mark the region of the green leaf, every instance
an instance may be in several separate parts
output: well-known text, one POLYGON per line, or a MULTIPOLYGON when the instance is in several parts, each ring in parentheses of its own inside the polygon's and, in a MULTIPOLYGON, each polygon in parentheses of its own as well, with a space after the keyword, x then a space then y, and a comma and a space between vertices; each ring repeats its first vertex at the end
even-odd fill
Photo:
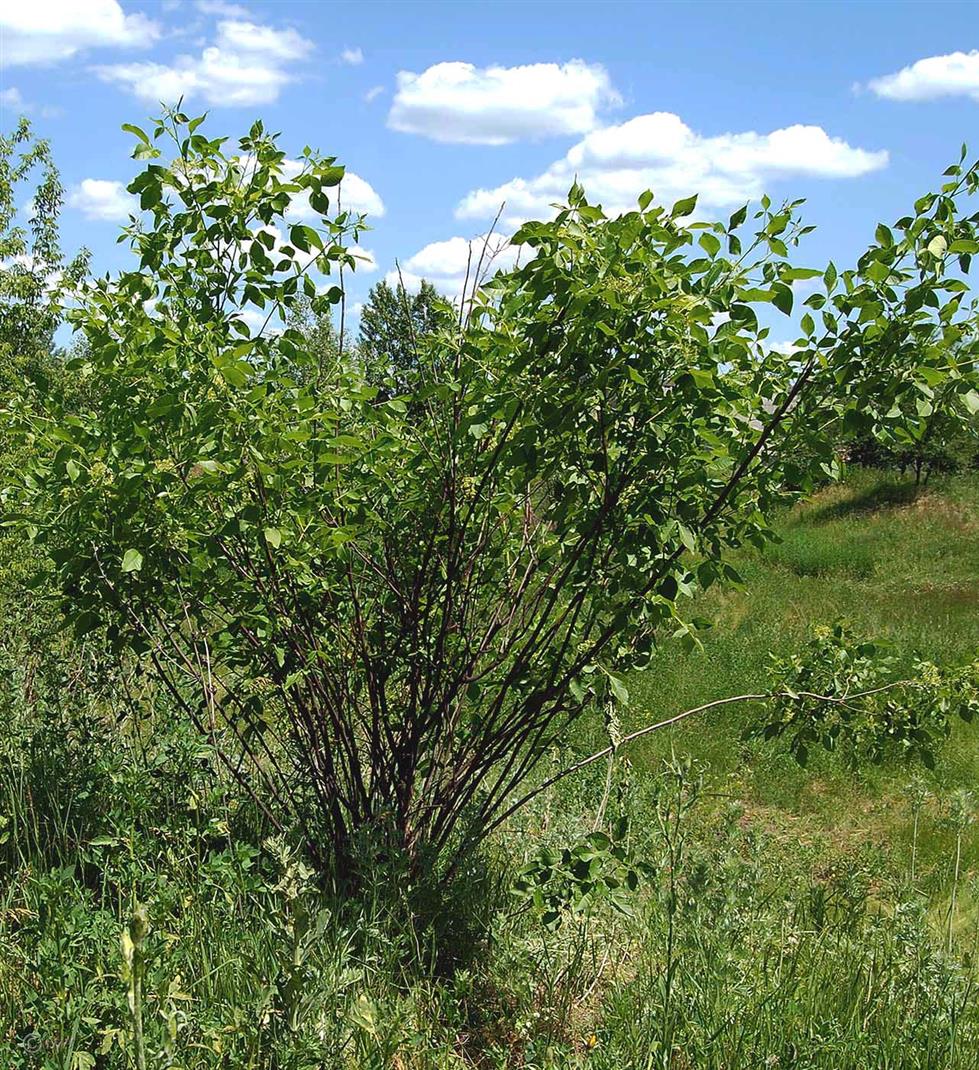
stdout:
POLYGON ((751 302, 772 302, 774 299, 774 293, 770 290, 758 288, 750 288, 743 291, 740 296, 742 301, 751 302))
POLYGON ((151 143, 149 137, 141 128, 132 124, 126 123, 122 125, 121 129, 139 138, 143 144, 150 147, 151 143))
POLYGON ((694 210, 697 204, 698 196, 694 195, 689 197, 678 200, 673 206, 671 213, 671 218, 678 218, 690 215, 694 210))
POLYGON ((264 530, 264 536, 267 543, 274 548, 278 548, 282 542, 282 534, 279 529, 272 527, 266 527, 264 530))
POLYGON ((323 185, 328 187, 338 185, 344 176, 346 169, 342 166, 329 166, 318 172, 317 175, 323 185))
POLYGON ((712 257, 716 255, 720 249, 720 240, 713 234, 706 232, 700 236, 699 241, 700 246, 712 257))
POLYGON ((143 556, 140 551, 130 548, 124 552, 121 564, 121 568, 123 572, 128 573, 137 572, 141 570, 143 563, 143 556))
POLYGON ((937 258, 941 259, 945 255, 947 248, 947 243, 945 238, 941 235, 937 235, 929 242, 927 248, 929 252, 937 258))
POLYGON ((792 311, 794 300, 794 296, 791 287, 781 283, 777 283, 772 286, 773 294, 773 299, 774 306, 786 315, 790 315, 792 311))
POLYGON ((623 706, 629 706, 629 693, 627 688, 623 681, 617 676, 608 671, 607 674, 613 696, 623 706))
POLYGON ((731 215, 728 224, 728 230, 731 231, 735 230, 743 224, 746 218, 747 214, 748 205, 746 204, 731 215))
POLYGON ((780 278, 786 282, 808 280, 822 276, 823 272, 817 269, 801 268, 786 268, 781 273, 780 278))

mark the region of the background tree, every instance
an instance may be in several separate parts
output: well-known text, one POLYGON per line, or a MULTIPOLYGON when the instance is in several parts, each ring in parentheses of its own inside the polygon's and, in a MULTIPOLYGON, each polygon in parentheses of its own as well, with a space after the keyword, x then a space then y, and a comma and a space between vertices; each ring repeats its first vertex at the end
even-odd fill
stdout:
POLYGON ((88 255, 83 251, 66 263, 60 244, 58 223, 65 193, 47 141, 34 138, 29 120, 22 118, 13 133, 0 135, 0 365, 4 392, 17 387, 26 379, 46 389, 54 389, 60 369, 53 357, 55 347, 54 334, 62 316, 63 302, 88 269, 88 255))
MULTIPOLYGON (((153 163, 131 184, 151 222, 128 230, 139 266, 88 286, 73 318, 90 347, 73 371, 99 384, 83 412, 25 398, 8 415, 38 458, 8 495, 11 510, 44 552, 78 631, 102 625, 119 651, 160 680, 276 822, 276 804, 292 811, 313 851, 348 860, 359 838, 381 836, 419 863, 460 858, 512 812, 515 792, 593 702, 626 698, 622 673, 648 661, 660 637, 694 635, 683 604, 697 588, 734 579, 727 551, 769 538, 768 516, 833 471, 840 429, 899 419, 895 401, 938 352, 953 350, 973 330, 956 242, 974 242, 978 222, 962 208, 979 184, 976 167, 954 166, 941 193, 921 199, 890 241, 879 239, 851 271, 800 269, 788 256, 805 232, 796 203, 738 210, 726 223, 689 222, 695 197, 664 208, 644 193, 635 211, 610 219, 576 187, 553 221, 527 223, 513 239, 536 255, 467 298, 465 322, 440 325, 417 355, 422 364, 405 398, 382 395, 355 363, 340 362, 333 390, 321 392, 301 367, 316 365, 301 331, 252 332, 242 310, 250 305, 287 319, 304 292, 316 313, 327 307, 308 272, 351 266, 360 219, 330 216, 329 192, 344 171, 310 153, 298 178, 283 178, 284 154, 257 124, 233 157, 179 112, 138 137, 137 155, 159 155, 154 142, 169 135, 179 154, 172 164, 153 163), (808 299, 797 349, 788 356, 769 349, 754 306, 792 307, 792 281, 822 276, 824 289, 808 299), (272 233, 295 194, 306 191, 324 225, 286 227, 286 243, 272 233)), ((953 388, 965 398, 976 384, 963 372, 953 388)))
POLYGON ((330 308, 314 307, 314 300, 304 294, 297 298, 289 313, 289 325, 302 336, 304 352, 310 357, 311 361, 304 360, 299 370, 301 374, 314 374, 321 385, 335 380, 340 368, 341 358, 340 337, 330 308))
MULTIPOLYGON (((897 467, 903 475, 909 468, 914 474, 916 485, 927 481, 933 471, 956 471, 973 467, 979 457, 979 391, 962 385, 974 383, 979 362, 979 339, 966 334, 951 350, 932 352, 899 394, 885 421, 857 434, 849 449, 849 456, 858 463, 876 467, 897 467)), ((959 241, 959 251, 972 248, 973 243, 959 241)))
POLYGON ((419 349, 421 343, 447 321, 449 314, 445 301, 431 283, 422 279, 417 293, 411 294, 400 280, 395 288, 383 280, 372 287, 361 311, 358 347, 368 380, 377 385, 390 380, 396 393, 405 393, 415 386, 421 360, 419 349))

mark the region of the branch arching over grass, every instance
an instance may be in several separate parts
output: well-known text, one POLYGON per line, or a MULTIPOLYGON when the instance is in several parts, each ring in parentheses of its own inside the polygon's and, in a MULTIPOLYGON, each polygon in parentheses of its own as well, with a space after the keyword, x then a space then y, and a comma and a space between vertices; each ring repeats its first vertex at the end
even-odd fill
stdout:
POLYGON ((616 743, 610 744, 550 776, 517 800, 492 822, 488 831, 496 828, 533 799, 567 777, 600 760, 618 753, 623 747, 655 732, 667 728, 688 718, 715 708, 735 704, 755 702, 768 702, 780 699, 798 700, 803 699, 844 707, 850 703, 901 687, 916 687, 921 686, 917 681, 899 680, 859 692, 840 696, 824 695, 803 691, 774 691, 733 696, 713 700, 627 734, 616 743))

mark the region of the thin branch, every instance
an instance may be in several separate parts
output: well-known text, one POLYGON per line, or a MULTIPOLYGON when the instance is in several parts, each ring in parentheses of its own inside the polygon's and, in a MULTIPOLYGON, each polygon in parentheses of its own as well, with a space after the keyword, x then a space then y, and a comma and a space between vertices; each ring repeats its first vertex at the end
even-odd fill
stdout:
POLYGON ((739 703, 805 698, 829 704, 846 706, 850 702, 862 698, 870 697, 900 687, 919 686, 915 680, 900 680, 842 698, 803 691, 790 692, 786 691, 738 695, 715 700, 687 710, 666 719, 636 730, 624 736, 615 744, 611 744, 557 772, 517 800, 491 822, 485 829, 487 833, 500 825, 531 800, 565 778, 595 762, 617 753, 622 747, 662 729, 669 727, 690 717, 714 708, 739 703))

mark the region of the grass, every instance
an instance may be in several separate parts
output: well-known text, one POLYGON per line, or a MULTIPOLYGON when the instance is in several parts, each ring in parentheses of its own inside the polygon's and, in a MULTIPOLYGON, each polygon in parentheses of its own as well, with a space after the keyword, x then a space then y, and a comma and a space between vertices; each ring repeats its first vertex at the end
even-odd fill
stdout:
MULTIPOLYGON (((689 654, 667 645, 651 670, 632 682, 636 722, 657 720, 717 697, 764 690, 767 652, 786 653, 798 648, 814 625, 845 617, 867 636, 886 638, 902 651, 915 651, 944 664, 970 661, 979 653, 979 485, 973 476, 949 477, 917 494, 912 484, 889 481, 865 470, 855 470, 846 484, 831 487, 787 515, 778 527, 780 541, 763 551, 746 552, 737 563, 745 582, 743 591, 707 595, 699 607, 714 623, 702 653, 689 654)), ((675 748, 706 761, 716 775, 733 778, 733 789, 771 825, 791 837, 804 835, 856 842, 885 842, 897 854, 909 852, 913 820, 907 785, 920 776, 930 792, 924 817, 920 822, 918 851, 939 885, 953 837, 947 818, 947 801, 955 790, 972 790, 979 781, 979 731, 957 723, 935 771, 909 770, 894 764, 854 772, 841 760, 825 755, 804 771, 776 747, 745 744, 741 737, 752 711, 742 708, 693 719, 648 739, 639 759, 650 769, 675 748)), ((979 865, 979 835, 974 828, 966 840, 968 867, 979 865)))
MULTIPOLYGON (((413 884, 396 859, 386 861, 356 900, 324 886, 216 772, 206 748, 160 705, 139 734, 118 722, 114 682, 91 656, 26 625, 32 609, 9 599, 0 609, 8 626, 0 653, 0 1069, 8 1070, 119 1070, 142 1065, 193 1070, 478 1068, 716 1070, 775 1068, 970 1070, 979 1066, 979 845, 968 796, 979 772, 979 731, 957 729, 931 772, 892 763, 855 772, 836 756, 822 755, 802 770, 774 746, 741 739, 750 710, 703 717, 648 738, 608 771, 600 762, 537 798, 442 899, 413 884), (532 900, 513 896, 515 873, 542 848, 582 844, 593 828, 610 832, 625 818, 623 850, 643 863, 645 876, 619 911, 603 900, 548 929, 532 900), (137 904, 146 905, 150 929, 126 954, 120 940, 137 904)), ((702 654, 664 647, 650 671, 629 681, 635 724, 763 684, 767 652, 794 650, 812 625, 846 615, 863 630, 942 661, 965 659, 978 649, 979 482, 965 477, 941 481, 921 495, 863 472, 781 519, 781 543, 741 557, 744 592, 705 595, 697 611, 717 622, 702 654)), ((587 876, 598 881, 613 862, 599 852, 587 876)), ((600 733, 585 723, 573 749, 587 749, 600 733)))

